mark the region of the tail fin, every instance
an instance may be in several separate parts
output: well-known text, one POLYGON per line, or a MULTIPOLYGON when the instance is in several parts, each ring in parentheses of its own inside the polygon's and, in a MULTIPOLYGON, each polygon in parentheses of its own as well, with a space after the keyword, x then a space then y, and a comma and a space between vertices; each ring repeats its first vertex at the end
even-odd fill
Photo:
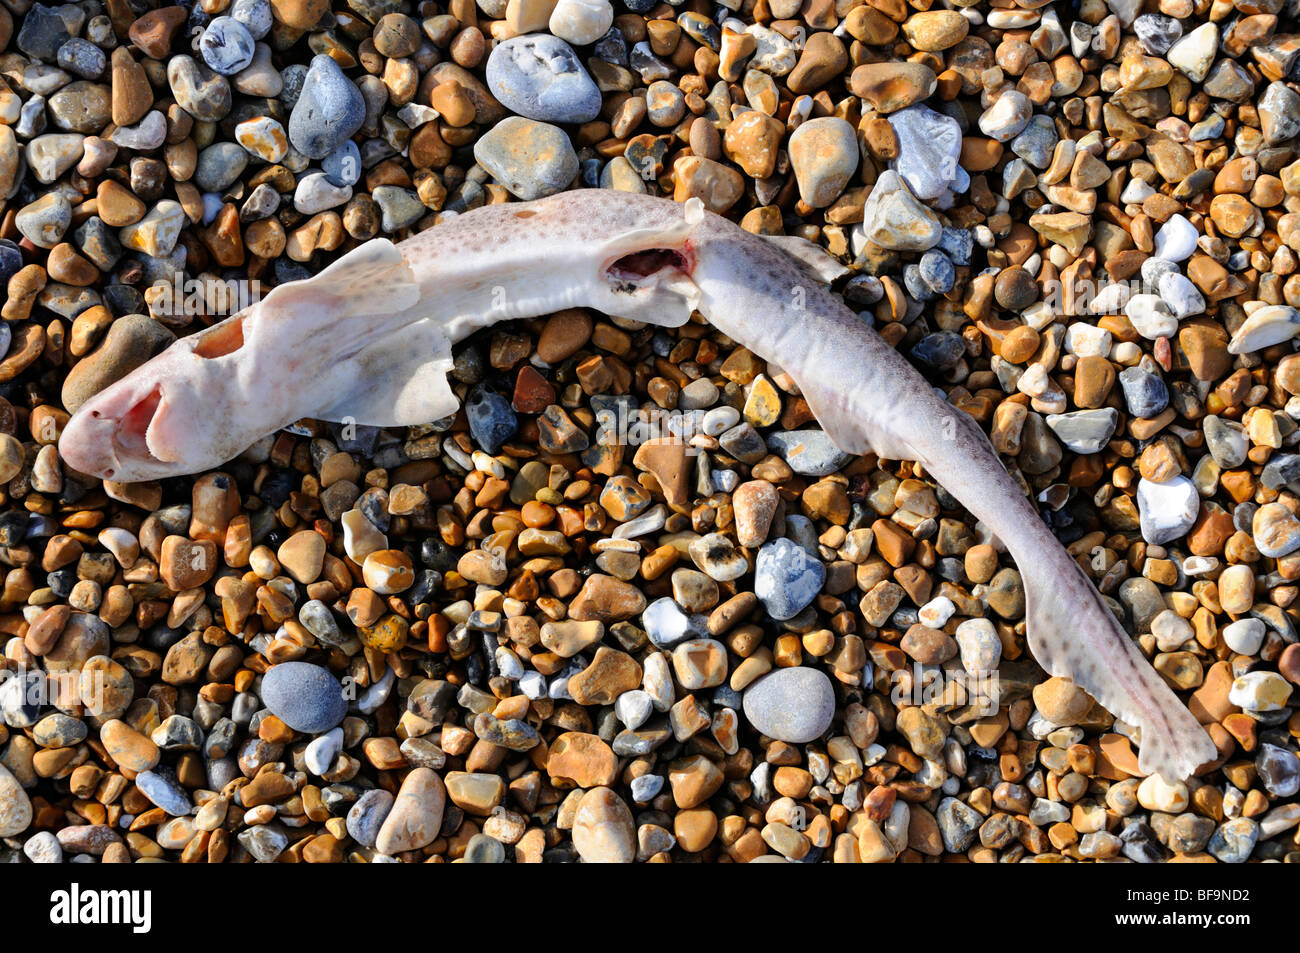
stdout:
POLYGON ((1145 658, 1085 574, 1053 538, 1050 546, 1036 546, 1033 541, 1021 540, 1023 552, 1011 551, 1021 572, 1027 607, 1028 638, 1035 659, 1052 675, 1071 679, 1119 719, 1141 728, 1139 767, 1144 773, 1159 773, 1171 782, 1188 778, 1201 766, 1219 757, 1210 737, 1145 658))

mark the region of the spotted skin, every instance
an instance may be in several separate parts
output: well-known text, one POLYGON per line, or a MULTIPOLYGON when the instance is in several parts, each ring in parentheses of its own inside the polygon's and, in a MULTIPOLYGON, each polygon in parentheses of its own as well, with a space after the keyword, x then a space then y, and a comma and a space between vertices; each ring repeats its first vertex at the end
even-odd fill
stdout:
POLYGON ((972 418, 955 409, 902 357, 786 252, 724 219, 666 199, 585 189, 527 203, 488 206, 462 215, 393 246, 382 239, 360 247, 319 275, 279 292, 230 321, 247 320, 249 346, 218 358, 229 369, 216 374, 185 339, 87 403, 66 427, 61 449, 74 466, 92 473, 112 462, 116 480, 148 479, 214 468, 260 437, 305 416, 385 426, 425 422, 455 411, 457 403, 445 380, 452 344, 491 324, 580 306, 667 327, 683 324, 696 310, 725 335, 784 369, 796 380, 819 422, 842 451, 916 461, 997 535, 1020 567, 1026 598, 1029 648, 1047 672, 1071 678, 1119 718, 1141 728, 1140 768, 1180 780, 1217 756, 1209 737, 1142 656, 1092 585, 1041 520, 972 418), (204 406, 241 408, 221 423, 182 400, 186 415, 154 413, 142 454, 132 459, 124 447, 107 445, 113 414, 124 412, 162 383, 163 399, 203 392, 204 406), (661 250, 664 266, 641 277, 617 266, 621 258, 661 250), (154 431, 171 436, 165 455, 152 453, 154 431), (87 407, 100 407, 102 419, 87 421, 87 407))

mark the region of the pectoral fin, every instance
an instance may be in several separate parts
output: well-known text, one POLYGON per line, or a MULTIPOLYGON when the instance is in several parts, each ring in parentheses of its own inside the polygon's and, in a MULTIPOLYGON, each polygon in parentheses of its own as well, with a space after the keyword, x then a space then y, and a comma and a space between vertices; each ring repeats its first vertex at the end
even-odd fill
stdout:
POLYGON ((445 377, 453 363, 450 343, 433 319, 423 319, 381 337, 345 362, 333 372, 339 386, 330 405, 313 413, 317 419, 377 426, 407 426, 431 422, 455 413, 460 403, 445 377))

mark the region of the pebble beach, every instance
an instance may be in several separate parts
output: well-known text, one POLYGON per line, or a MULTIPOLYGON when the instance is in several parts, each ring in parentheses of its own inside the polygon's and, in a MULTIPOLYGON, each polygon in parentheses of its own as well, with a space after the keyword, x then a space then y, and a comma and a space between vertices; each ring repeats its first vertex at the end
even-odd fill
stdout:
POLYGON ((1300 0, 206 0, 0 1, 0 863, 1300 863, 1300 0), (833 257, 842 300, 987 433, 1000 459, 1158 673, 1209 734, 1219 757, 1182 781, 1141 772, 1139 732, 1031 657, 1021 574, 998 540, 916 463, 840 452, 787 372, 695 318, 671 329, 577 307, 484 329, 457 345, 448 379, 463 409, 418 427, 384 428, 303 418, 211 472, 138 484, 93 478, 60 459, 59 436, 78 407, 164 350, 379 236, 398 242, 478 208, 600 188, 697 201, 756 235, 804 238, 833 257))

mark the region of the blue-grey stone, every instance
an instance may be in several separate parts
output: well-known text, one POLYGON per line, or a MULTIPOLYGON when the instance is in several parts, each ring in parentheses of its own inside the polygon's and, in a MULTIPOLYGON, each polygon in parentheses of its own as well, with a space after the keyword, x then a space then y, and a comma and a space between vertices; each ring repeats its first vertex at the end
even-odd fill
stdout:
POLYGON ((910 297, 920 302, 927 302, 935 298, 935 292, 924 280, 920 266, 914 263, 909 263, 903 268, 904 287, 910 297))
POLYGON ((234 183, 244 171, 248 161, 248 153, 238 144, 231 142, 218 142, 209 146, 199 153, 193 178, 196 185, 205 192, 220 192, 234 183))
POLYGON ((932 292, 942 295, 950 291, 954 286, 956 278, 955 270, 952 260, 940 250, 932 249, 922 254, 919 264, 920 277, 932 292))
POLYGON ((1249 818, 1239 817, 1227 821, 1218 828, 1210 839, 1207 850, 1222 863, 1244 863, 1250 856, 1259 838, 1259 827, 1257 822, 1249 818))
POLYGON ((87 40, 73 37, 59 47, 57 53, 57 62, 61 68, 82 78, 91 80, 99 78, 103 74, 107 64, 107 59, 103 51, 87 40))
POLYGON ((946 254, 956 266, 966 266, 970 265, 974 244, 974 238, 971 229, 943 226, 936 249, 946 254))
POLYGON ((467 863, 477 863, 498 864, 505 863, 506 857, 504 844, 488 835, 480 833, 472 836, 466 847, 463 861, 467 863))
POLYGON ((169 769, 143 771, 135 777, 135 783, 142 793, 153 803, 174 817, 184 816, 190 813, 192 806, 188 796, 169 769))
POLYGON ((18 32, 16 43, 19 50, 33 58, 53 62, 56 58, 58 49, 71 38, 64 20, 53 7, 35 3, 22 17, 22 25, 18 32))
POLYGON ((24 265, 22 253, 14 243, 8 240, 0 240, 0 285, 7 286, 9 279, 21 269, 24 265))
POLYGON ((366 107, 361 93, 331 56, 321 54, 313 57, 289 120, 288 137, 293 147, 310 159, 322 159, 360 129, 365 119, 366 107))
POLYGON ((794 541, 784 538, 778 538, 762 546, 756 558, 755 569, 754 591, 771 617, 778 620, 790 619, 810 604, 821 589, 826 575, 823 563, 794 541))
POLYGON ((1261 474, 1261 479, 1266 488, 1274 489, 1300 479, 1300 455, 1292 454, 1282 454, 1270 458, 1269 462, 1265 465, 1261 474))
POLYGON ((330 730, 342 720, 348 710, 341 684, 329 671, 318 665, 297 661, 281 663, 272 667, 262 679, 261 699, 269 710, 296 731, 314 734, 330 730))
POLYGON ((282 90, 278 97, 287 109, 292 110, 296 105, 301 95, 308 73, 308 67, 298 62, 284 67, 280 72, 282 83, 282 90))
POLYGON ((930 369, 940 371, 947 370, 955 366, 965 353, 965 343, 961 336, 951 331, 941 331, 928 334, 919 340, 909 351, 910 357, 930 369))
POLYGON ((243 70, 252 62, 255 50, 254 38, 244 24, 230 16, 218 16, 211 21, 199 39, 199 50, 206 64, 215 72, 228 76, 243 70))
POLYGON ((954 797, 948 797, 941 802, 935 816, 945 848, 949 853, 962 853, 970 847, 984 818, 978 811, 954 797))
POLYGON ((769 450, 781 456, 796 473, 809 476, 824 476, 837 471, 851 459, 851 455, 843 453, 834 444, 827 433, 821 430, 780 431, 767 436, 766 444, 769 450))
POLYGON ((517 417, 509 402, 504 396, 480 386, 476 387, 464 405, 472 437, 489 454, 496 454, 505 442, 517 431, 517 417))
POLYGON ((1139 366, 1126 368, 1119 376, 1128 411, 1132 416, 1140 418, 1151 418, 1156 416, 1168 406, 1169 396, 1167 385, 1159 376, 1139 366))
POLYGON ((742 706, 745 717, 756 730, 771 738, 793 744, 807 743, 820 737, 830 727, 835 711, 835 692, 830 680, 820 669, 803 666, 794 666, 776 670, 756 681, 744 693, 742 706))
POLYGON ((1300 760, 1294 752, 1275 744, 1266 743, 1261 745, 1255 761, 1256 769, 1265 788, 1272 796, 1279 798, 1288 798, 1294 796, 1300 789, 1300 760))
POLYGON ((558 37, 540 33, 514 37, 496 46, 490 54, 486 68, 486 79, 490 90, 504 106, 521 116, 546 122, 583 123, 598 116, 602 103, 600 91, 585 69, 573 48, 558 37))
POLYGON ((355 142, 351 139, 347 139, 327 155, 321 162, 321 167, 328 181, 336 187, 353 186, 359 181, 361 169, 362 171, 360 152, 355 142))
POLYGON ((394 805, 395 799, 391 793, 382 789, 373 789, 362 794, 350 808, 346 817, 346 829, 349 835, 363 847, 374 848, 380 828, 394 805))

